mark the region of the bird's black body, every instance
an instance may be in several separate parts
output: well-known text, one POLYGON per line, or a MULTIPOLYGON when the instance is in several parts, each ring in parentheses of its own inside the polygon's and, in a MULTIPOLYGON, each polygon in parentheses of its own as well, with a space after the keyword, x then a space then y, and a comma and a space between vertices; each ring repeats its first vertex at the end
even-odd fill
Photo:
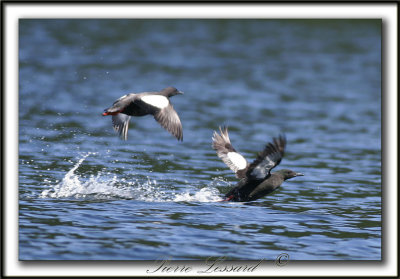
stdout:
POLYGON ((135 101, 131 102, 125 107, 124 108, 123 113, 131 116, 135 116, 137 117, 144 116, 149 114, 153 114, 158 110, 150 106, 146 106, 140 105, 140 99, 136 99, 135 101))
POLYGON ((236 201, 252 201, 260 198, 271 193, 280 187, 283 182, 287 179, 298 176, 303 175, 289 170, 281 170, 270 174, 269 177, 263 180, 256 180, 245 178, 238 182, 238 184, 225 195, 227 200, 236 201))
POLYGON ((131 116, 138 117, 149 115, 153 115, 156 121, 179 140, 183 140, 183 135, 181 122, 178 115, 169 100, 169 98, 178 94, 184 94, 173 87, 169 87, 157 92, 131 93, 123 96, 116 100, 111 107, 105 109, 103 115, 112 115, 113 128, 118 132, 121 137, 126 140, 128 131, 129 121, 131 116))
POLYGON ((273 139, 273 143, 268 143, 263 150, 250 165, 246 159, 235 150, 230 142, 227 128, 220 129, 220 134, 214 131, 213 140, 213 148, 217 151, 217 155, 234 171, 240 180, 236 186, 225 195, 226 201, 252 201, 260 198, 276 190, 287 179, 304 175, 290 170, 284 169, 271 173, 271 170, 280 163, 283 157, 286 143, 285 137, 281 136, 273 139))

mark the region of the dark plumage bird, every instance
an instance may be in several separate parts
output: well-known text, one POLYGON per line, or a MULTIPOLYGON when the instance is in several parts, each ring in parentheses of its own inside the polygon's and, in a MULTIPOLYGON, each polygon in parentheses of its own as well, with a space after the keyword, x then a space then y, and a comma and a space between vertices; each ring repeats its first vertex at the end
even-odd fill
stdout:
POLYGON ((150 114, 154 116, 155 120, 164 128, 179 140, 183 141, 183 135, 181 122, 169 99, 170 97, 184 93, 173 87, 169 87, 157 92, 153 92, 131 93, 123 96, 116 100, 111 107, 104 110, 103 116, 112 115, 112 121, 114 129, 118 132, 122 139, 127 140, 128 127, 131 116, 142 116, 150 114))
POLYGON ((285 137, 281 135, 277 138, 273 138, 273 142, 266 145, 263 151, 259 153, 256 159, 250 165, 242 155, 235 150, 230 141, 227 128, 225 126, 222 130, 220 126, 220 135, 214 130, 212 147, 216 150, 218 156, 236 175, 240 180, 236 186, 225 195, 225 201, 252 201, 262 197, 276 190, 286 180, 298 176, 303 176, 304 174, 295 172, 287 169, 284 169, 271 173, 271 170, 279 164, 283 158, 286 141, 285 137))

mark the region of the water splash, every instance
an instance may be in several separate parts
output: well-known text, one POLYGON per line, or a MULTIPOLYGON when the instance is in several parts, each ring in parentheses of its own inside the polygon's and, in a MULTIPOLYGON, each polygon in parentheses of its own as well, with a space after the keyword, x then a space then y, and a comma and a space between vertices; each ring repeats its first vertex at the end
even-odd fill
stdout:
POLYGON ((184 201, 197 202, 215 202, 221 200, 220 193, 215 187, 216 181, 211 182, 211 184, 201 189, 196 188, 192 189, 194 193, 187 191, 183 192, 176 192, 169 189, 166 189, 155 180, 148 178, 144 181, 138 178, 128 181, 124 178, 119 178, 115 175, 110 175, 110 173, 100 172, 96 175, 92 175, 88 178, 75 172, 83 163, 89 155, 93 155, 97 153, 89 152, 79 159, 77 163, 69 170, 59 184, 49 186, 52 188, 42 191, 40 198, 66 198, 89 199, 132 199, 150 202, 180 202, 184 201))
POLYGON ((80 198, 87 198, 89 197, 102 199, 103 198, 109 199, 118 197, 123 198, 132 198, 132 190, 128 187, 119 185, 120 183, 118 179, 115 175, 110 178, 108 175, 105 175, 101 172, 96 175, 91 175, 85 182, 85 178, 75 173, 88 156, 96 153, 89 152, 80 159, 74 166, 64 177, 61 182, 49 189, 42 191, 41 195, 42 199, 47 197, 54 198, 65 198, 69 197, 80 198))
POLYGON ((173 197, 173 201, 178 202, 185 201, 206 202, 214 202, 221 201, 222 199, 219 192, 216 188, 208 187, 206 187, 201 189, 193 194, 189 193, 190 192, 176 194, 174 198, 173 197))

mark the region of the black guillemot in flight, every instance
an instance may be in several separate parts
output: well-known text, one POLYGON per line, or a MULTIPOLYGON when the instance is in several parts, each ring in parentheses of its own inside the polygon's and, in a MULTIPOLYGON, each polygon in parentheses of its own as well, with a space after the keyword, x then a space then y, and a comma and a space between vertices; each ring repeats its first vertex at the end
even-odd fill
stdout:
POLYGON ((250 165, 242 155, 235 150, 230 141, 227 127, 220 128, 220 135, 214 130, 212 146, 216 151, 218 156, 236 175, 240 180, 235 187, 226 194, 224 201, 252 201, 260 198, 276 190, 286 180, 298 176, 302 176, 305 174, 293 172, 292 170, 284 169, 271 173, 271 170, 279 164, 283 158, 286 141, 285 135, 281 135, 277 138, 273 138, 273 143, 268 143, 262 152, 258 153, 257 157, 250 165))
POLYGON ((127 140, 128 127, 131 116, 136 116, 153 115, 156 121, 164 128, 182 142, 183 138, 182 126, 180 119, 177 113, 174 109, 169 99, 170 97, 184 93, 173 87, 168 87, 158 92, 153 92, 131 93, 123 96, 116 100, 111 107, 104 110, 103 116, 112 115, 112 121, 114 129, 118 132, 122 139, 127 140))

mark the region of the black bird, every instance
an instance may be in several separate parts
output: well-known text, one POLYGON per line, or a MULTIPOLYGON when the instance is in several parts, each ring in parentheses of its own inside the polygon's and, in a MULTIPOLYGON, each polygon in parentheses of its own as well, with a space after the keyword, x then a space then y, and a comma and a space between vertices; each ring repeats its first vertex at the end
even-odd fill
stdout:
POLYGON ((271 170, 279 164, 283 158, 286 141, 285 135, 281 135, 277 138, 273 138, 273 143, 268 143, 262 152, 258 153, 257 157, 250 165, 242 155, 235 150, 230 141, 227 127, 220 128, 220 135, 214 130, 212 147, 216 150, 218 156, 236 175, 240 180, 236 186, 225 195, 224 201, 252 201, 262 197, 276 190, 286 180, 298 176, 303 176, 304 174, 295 172, 287 169, 284 169, 271 173, 271 170))
POLYGON ((127 140, 127 133, 131 116, 142 116, 150 114, 154 116, 155 120, 164 128, 181 141, 183 140, 183 135, 181 122, 178 115, 170 102, 169 97, 184 93, 173 87, 168 87, 158 92, 152 92, 132 93, 122 96, 114 102, 112 106, 104 110, 103 116, 112 115, 112 121, 114 129, 118 132, 122 139, 127 140))

